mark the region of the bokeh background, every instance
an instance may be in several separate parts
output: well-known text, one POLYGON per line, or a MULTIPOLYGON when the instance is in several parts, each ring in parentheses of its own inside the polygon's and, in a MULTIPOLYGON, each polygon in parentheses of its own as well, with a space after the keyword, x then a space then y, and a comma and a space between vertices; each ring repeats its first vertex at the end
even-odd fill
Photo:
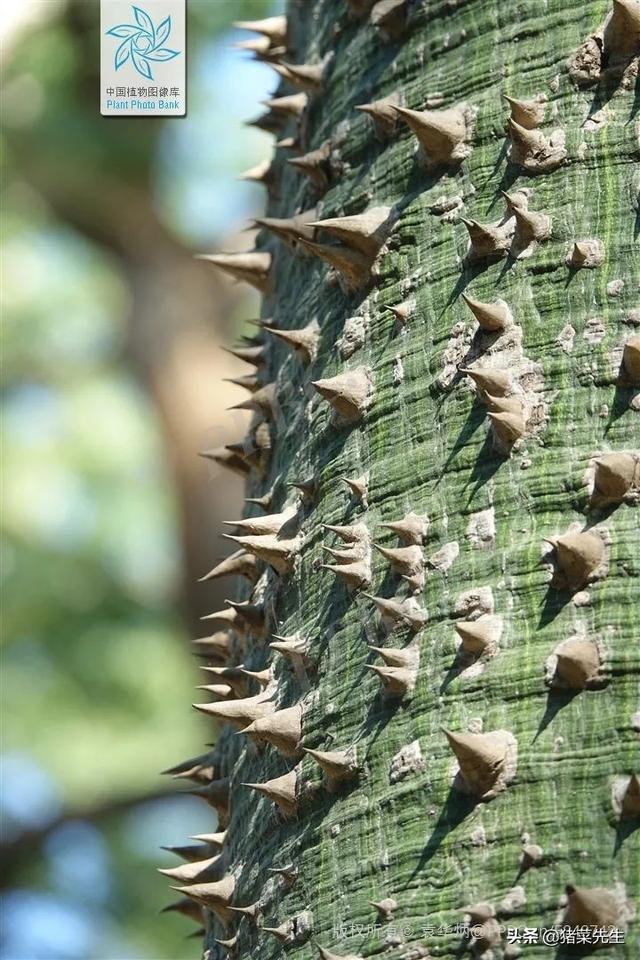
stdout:
POLYGON ((188 639, 208 633, 198 618, 222 605, 224 587, 196 582, 223 554, 219 520, 240 515, 239 483, 196 456, 196 450, 240 438, 243 415, 223 411, 243 395, 223 378, 249 372, 221 349, 257 310, 250 296, 215 276, 212 266, 193 259, 194 252, 251 247, 246 219, 262 210, 262 190, 234 178, 269 154, 269 138, 244 124, 276 87, 274 72, 231 46, 245 37, 230 23, 280 12, 282 4, 265 0, 189 0, 188 116, 184 119, 101 118, 97 80, 99 0, 5 0, 0 9, 2 56, 3 367, 2 371, 3 553, 1 947, 4 960, 180 960, 200 955, 188 919, 158 911, 173 898, 166 881, 154 869, 179 862, 158 848, 216 828, 211 809, 157 772, 200 751, 213 731, 189 706, 199 677, 188 639))

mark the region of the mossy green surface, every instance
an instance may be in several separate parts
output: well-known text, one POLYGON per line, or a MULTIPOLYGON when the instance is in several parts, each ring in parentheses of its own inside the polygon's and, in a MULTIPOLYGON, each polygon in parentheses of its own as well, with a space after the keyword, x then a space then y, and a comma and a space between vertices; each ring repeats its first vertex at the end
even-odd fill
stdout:
MULTIPOLYGON (((640 911, 640 863, 635 823, 617 824, 611 802, 612 779, 639 770, 639 511, 627 503, 599 513, 591 509, 583 476, 594 453, 640 447, 637 392, 620 382, 621 345, 637 329, 640 268, 637 245, 638 152, 634 92, 619 83, 579 90, 568 76, 567 63, 581 42, 606 19, 609 3, 560 0, 433 2, 413 5, 406 37, 389 46, 367 22, 351 21, 338 1, 291 3, 292 62, 314 62, 333 50, 324 91, 313 97, 304 125, 305 149, 314 149, 342 125, 341 174, 322 198, 322 217, 352 214, 384 202, 401 212, 370 289, 347 296, 320 261, 295 255, 273 238, 261 238, 274 255, 275 290, 262 311, 284 327, 301 327, 315 317, 322 328, 318 358, 306 369, 281 343, 271 343, 269 373, 278 383, 276 441, 268 477, 252 480, 251 495, 259 495, 280 477, 278 509, 289 481, 315 474, 320 490, 302 525, 305 541, 292 576, 280 580, 270 573, 266 597, 274 632, 308 637, 317 668, 300 681, 277 659, 282 707, 304 699, 304 745, 337 750, 355 743, 363 769, 359 782, 334 795, 318 789, 302 801, 298 819, 285 823, 266 800, 240 786, 242 781, 267 781, 293 766, 270 747, 260 752, 226 730, 219 739, 222 772, 233 776, 229 847, 239 905, 264 897, 264 922, 271 927, 308 909, 314 927, 309 941, 284 947, 243 920, 240 925, 239 957, 311 959, 318 943, 341 955, 409 957, 419 943, 434 957, 458 957, 466 941, 458 932, 422 936, 423 927, 460 924, 466 905, 485 900, 494 905, 504 926, 550 928, 558 919, 565 884, 611 888, 620 883, 640 911), (422 600, 430 619, 420 634, 421 668, 413 698, 397 706, 382 698, 368 643, 407 644, 409 636, 401 631, 384 641, 374 604, 319 567, 333 539, 320 524, 364 521, 376 542, 395 547, 398 539, 379 526, 410 511, 429 516, 426 558, 454 541, 460 550, 446 573, 428 565, 422 600), (540 370, 536 388, 546 412, 540 428, 506 457, 495 448, 484 406, 461 375, 442 386, 444 355, 455 330, 470 337, 476 323, 459 295, 466 290, 481 300, 505 299, 522 333, 522 354, 540 370), (415 140, 403 126, 387 144, 375 140, 370 120, 352 107, 402 90, 407 105, 418 110, 437 93, 446 107, 465 101, 477 109, 472 152, 457 172, 429 173, 416 162, 415 140), (441 196, 462 198, 459 214, 486 222, 498 221, 505 209, 499 190, 531 189, 530 208, 551 217, 551 236, 526 259, 468 266, 466 227, 431 212, 441 196), (480 720, 485 731, 507 729, 518 739, 518 774, 490 803, 475 803, 451 787, 452 755, 441 727, 464 731, 480 720), (532 176, 507 161, 505 93, 523 99, 544 92, 549 99, 542 131, 564 130, 567 160, 554 171, 532 176), (543 538, 565 532, 572 523, 604 530, 610 542, 607 574, 580 596, 554 588, 542 558, 543 538), (462 591, 489 587, 504 628, 498 652, 475 677, 456 670, 454 614, 462 591), (605 687, 564 696, 545 685, 545 662, 557 644, 581 629, 603 643, 605 687), (340 429, 310 381, 363 365, 373 370, 376 399, 360 424, 340 429), (605 260, 598 269, 570 271, 564 261, 574 239, 599 238, 605 260), (368 316, 367 343, 346 361, 335 346, 347 317, 368 316), (418 740, 425 766, 392 784, 389 765, 400 749, 418 740), (482 548, 468 534, 474 514, 493 509, 496 537, 482 548), (367 509, 353 502, 338 478, 370 472, 367 509), (397 900, 395 943, 370 904, 386 897, 397 900), (297 863, 300 877, 289 891, 271 880, 268 867, 297 863), (545 860, 535 868, 520 870, 523 841, 541 846, 545 860), (386 307, 413 298, 416 307, 402 332, 386 307), (590 130, 586 119, 600 109, 605 119, 590 130)), ((276 159, 279 187, 268 214, 283 217, 315 204, 312 185, 284 161, 282 150, 276 159)), ((392 598, 408 590, 374 551, 373 593, 392 598)), ((630 959, 640 954, 638 921, 630 922, 625 945, 605 947, 598 955, 630 959)), ((317 768, 307 757, 302 763, 301 785, 320 782, 317 768)), ((247 660, 256 667, 268 661, 268 649, 257 641, 247 660)), ((556 957, 556 947, 525 945, 526 957, 556 957)))

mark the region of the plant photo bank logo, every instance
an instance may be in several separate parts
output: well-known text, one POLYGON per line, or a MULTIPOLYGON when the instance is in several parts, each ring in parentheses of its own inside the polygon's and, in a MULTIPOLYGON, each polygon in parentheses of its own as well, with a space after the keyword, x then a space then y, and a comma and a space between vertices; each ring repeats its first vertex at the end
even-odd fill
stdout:
POLYGON ((136 23, 120 23, 107 30, 106 34, 122 41, 117 47, 114 54, 114 67, 117 72, 128 62, 138 74, 149 80, 153 80, 153 64, 161 62, 167 62, 179 56, 182 51, 164 46, 169 39, 172 28, 171 16, 167 16, 156 27, 151 16, 142 8, 132 4, 133 17, 136 23))

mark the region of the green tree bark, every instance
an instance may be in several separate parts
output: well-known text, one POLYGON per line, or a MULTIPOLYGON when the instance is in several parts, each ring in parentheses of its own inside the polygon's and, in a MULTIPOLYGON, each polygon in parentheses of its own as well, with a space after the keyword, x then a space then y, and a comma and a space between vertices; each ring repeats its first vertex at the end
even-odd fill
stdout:
POLYGON ((282 96, 263 122, 294 141, 292 151, 279 147, 269 172, 271 218, 307 214, 285 224, 268 221, 258 240, 262 258, 219 262, 265 289, 263 316, 278 330, 257 333, 257 384, 274 384, 247 397, 256 414, 250 440, 230 463, 248 476, 253 521, 236 526, 244 571, 255 583, 239 594, 253 606, 223 613, 233 630, 196 645, 204 655, 262 672, 257 682, 233 671, 208 677, 223 698, 204 710, 224 719, 210 768, 192 772, 228 827, 218 862, 190 870, 188 896, 206 908, 205 957, 317 956, 413 958, 458 956, 466 950, 491 957, 583 955, 591 947, 509 943, 506 928, 617 927, 627 941, 600 949, 607 958, 638 956, 638 730, 638 384, 637 131, 634 100, 640 7, 634 2, 443 0, 422 3, 292 2, 285 40, 270 23, 260 53, 316 71, 283 68, 282 96), (477 925, 473 939, 455 927, 466 919, 477 925), (231 699, 244 684, 252 700, 231 699), (266 796, 249 786, 273 781, 266 796), (354 108, 390 97, 367 112, 354 108), (229 908, 256 905, 246 916, 229 908), (334 221, 369 211, 365 219, 334 221))

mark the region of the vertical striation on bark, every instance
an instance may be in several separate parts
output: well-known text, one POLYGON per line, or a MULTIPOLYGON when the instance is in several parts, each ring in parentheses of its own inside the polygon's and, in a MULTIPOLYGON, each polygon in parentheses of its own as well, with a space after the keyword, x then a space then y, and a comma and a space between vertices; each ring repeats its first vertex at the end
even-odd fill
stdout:
MULTIPOLYGON (((231 668, 206 679, 219 701, 207 712, 233 720, 221 729, 200 791, 217 809, 226 832, 220 862, 204 870, 212 889, 185 891, 205 906, 205 956, 312 958, 324 947, 327 956, 400 958, 519 955, 499 926, 551 928, 563 921, 625 929, 627 943, 605 947, 606 957, 638 956, 639 671, 638 616, 639 349, 638 130, 634 114, 638 4, 550 0, 508 4, 491 0, 377 3, 291 2, 287 27, 271 23, 258 55, 275 58, 283 81, 277 97, 301 94, 276 136, 296 146, 277 148, 267 178, 271 196, 255 262, 234 263, 265 291, 257 382, 249 385, 255 425, 232 465, 248 475, 248 519, 228 529, 237 545, 259 559, 233 595, 242 602, 217 615, 232 630, 196 647, 231 668), (452 928, 467 918, 478 926, 475 941, 452 928)), ((556 956, 555 946, 526 945, 526 956, 556 956)))

